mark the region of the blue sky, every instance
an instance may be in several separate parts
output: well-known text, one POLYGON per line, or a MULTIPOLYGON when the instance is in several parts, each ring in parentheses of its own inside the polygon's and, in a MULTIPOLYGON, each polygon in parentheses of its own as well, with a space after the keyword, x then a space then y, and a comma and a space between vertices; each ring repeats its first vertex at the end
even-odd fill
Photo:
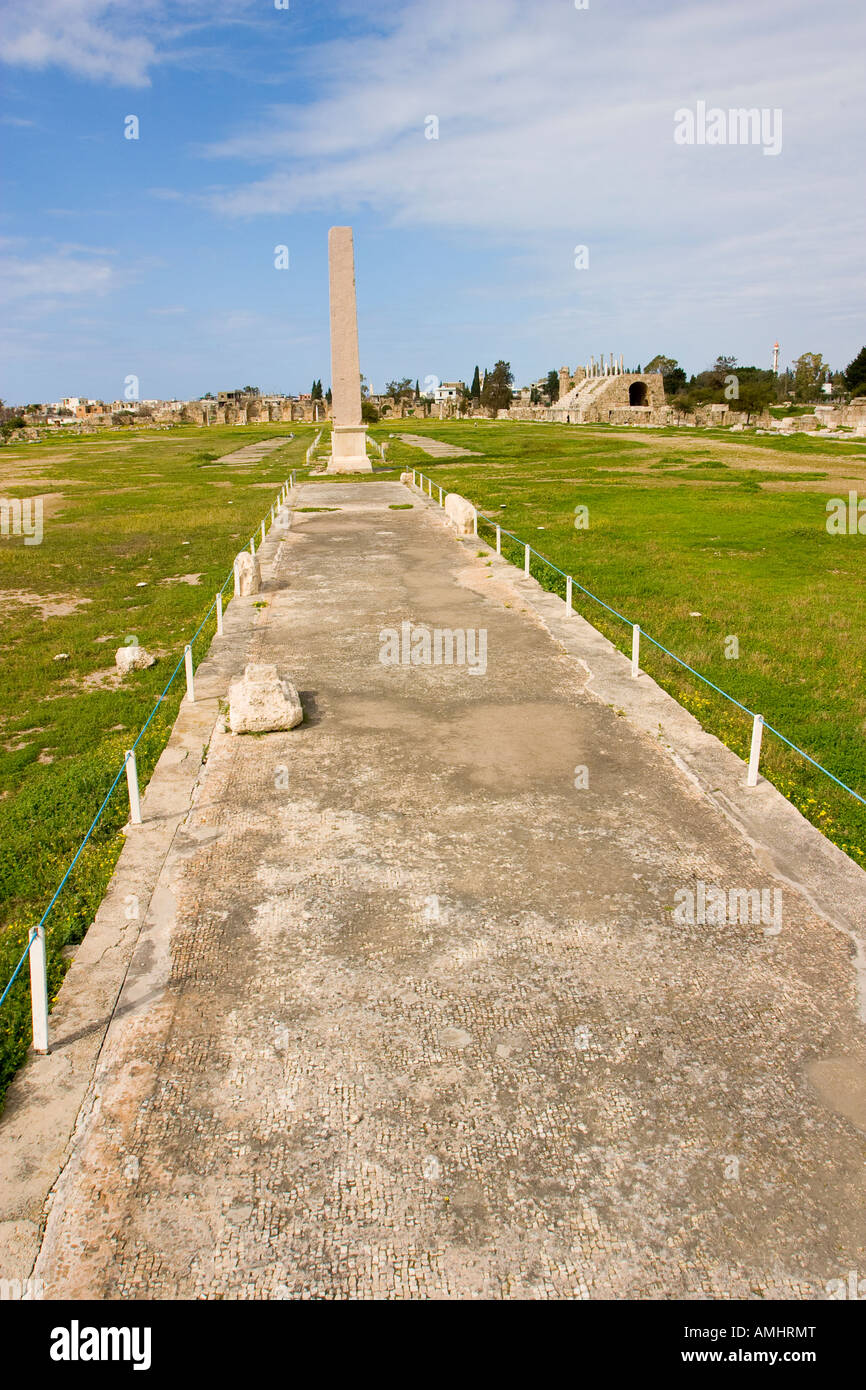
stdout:
POLYGON ((129 373, 139 376, 142 397, 190 396, 246 384, 295 393, 328 376, 327 228, 338 222, 355 227, 362 368, 376 389, 395 376, 468 378, 474 366, 508 357, 520 383, 603 352, 642 363, 661 350, 697 372, 723 352, 766 366, 778 337, 783 364, 811 349, 842 367, 865 342, 862 149, 866 7, 858 0, 823 6, 811 0, 729 0, 724 4, 652 0, 516 0, 291 0, 287 10, 268 0, 1 0, 3 192, 0 207, 0 306, 6 330, 0 363, 0 396, 16 404, 80 394, 115 399, 129 373), (755 145, 679 146, 673 140, 675 110, 707 106, 781 109, 782 149, 775 157, 755 145), (290 269, 274 269, 274 247, 289 246, 290 269), (140 139, 124 139, 126 116, 139 117, 140 139), (576 245, 589 247, 589 268, 574 268, 576 245), (430 115, 438 117, 439 139, 424 137, 430 115))

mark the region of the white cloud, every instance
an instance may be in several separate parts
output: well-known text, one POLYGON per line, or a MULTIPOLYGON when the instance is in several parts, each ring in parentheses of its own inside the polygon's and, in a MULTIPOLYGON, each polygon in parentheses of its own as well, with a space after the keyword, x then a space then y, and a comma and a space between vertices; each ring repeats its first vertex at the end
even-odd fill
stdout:
POLYGON ((747 0, 730 0, 724 7, 669 4, 664 8, 631 0, 621 5, 573 12, 559 0, 441 0, 436 4, 404 4, 384 34, 334 41, 314 48, 309 62, 319 94, 306 104, 271 105, 252 128, 236 132, 204 150, 213 159, 241 160, 264 173, 210 194, 213 208, 240 217, 341 207, 347 214, 368 207, 393 223, 458 229, 490 235, 555 232, 581 240, 609 238, 626 228, 663 231, 667 244, 690 240, 714 218, 726 224, 730 215, 775 222, 795 194, 802 200, 804 173, 826 175, 826 149, 838 134, 838 94, 859 92, 859 59, 803 0, 780 0, 757 9, 747 0), (784 149, 776 160, 763 157, 760 148, 684 148, 673 145, 673 112, 699 98, 725 106, 783 107, 784 149), (426 116, 439 118, 439 140, 424 139, 426 116), (777 38, 784 19, 786 43, 777 38))
POLYGON ((147 87, 151 82, 151 70, 159 64, 204 61, 208 51, 186 46, 190 36, 217 24, 247 24, 254 22, 259 0, 22 0, 0 0, 0 58, 9 65, 37 70, 61 68, 79 77, 118 86, 147 87))
POLYGON ((12 0, 0 9, 0 37, 3 59, 7 64, 39 70, 56 66, 90 79, 104 80, 116 85, 147 86, 150 82, 148 71, 156 56, 154 44, 141 30, 156 7, 145 0, 35 0, 23 5, 12 0))
POLYGON ((75 299, 86 300, 106 294, 120 285, 122 277, 116 268, 103 259, 86 258, 66 248, 32 257, 20 256, 10 249, 5 253, 0 242, 0 303, 30 309, 43 309, 60 301, 75 299))

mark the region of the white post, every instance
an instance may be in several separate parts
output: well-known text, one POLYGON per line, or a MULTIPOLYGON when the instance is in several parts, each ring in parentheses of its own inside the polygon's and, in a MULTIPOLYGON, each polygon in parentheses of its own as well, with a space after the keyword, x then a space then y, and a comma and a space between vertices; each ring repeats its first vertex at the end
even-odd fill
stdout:
POLYGON ((571 611, 573 611, 573 603, 572 599, 573 589, 573 582, 572 577, 568 576, 566 583, 566 602, 567 608, 571 611))
POLYGON ((443 497, 443 491, 440 486, 438 490, 439 492, 439 502, 440 506, 444 506, 443 497))
POLYGON ((216 623, 217 635, 223 635, 223 609, 222 605, 223 601, 222 590, 216 593, 216 623))
POLYGON ((473 534, 476 538, 478 535, 478 514, 477 509, 473 509, 473 534))
POLYGON ((265 520, 263 519, 261 523, 261 540, 263 544, 266 536, 266 529, 265 520))
POLYGON ((496 527, 496 553, 501 556, 501 529, 498 524, 496 527))
POLYGON ((275 509, 273 504, 270 509, 270 523, 272 527, 274 521, 275 509))
POLYGON ((530 576, 530 548, 528 544, 525 545, 524 572, 526 576, 530 576))
POLYGON ((754 715, 747 785, 753 787, 757 785, 758 781, 759 767, 764 719, 762 715, 754 715))
POLYGON ((185 667, 187 688, 187 696, 189 703, 195 703, 193 661, 191 645, 187 644, 184 650, 185 667))
POLYGON ((414 469, 412 474, 413 482, 413 486, 417 486, 417 484, 416 473, 414 469))
POLYGON ((640 626, 635 624, 632 629, 632 644, 631 675, 633 679, 637 679, 639 675, 640 645, 640 626))
POLYGON ((38 926, 31 938, 29 954, 33 1045, 34 1051, 43 1055, 49 1053, 48 1028, 47 959, 44 926, 38 926))
POLYGON ((251 538, 249 547, 251 555, 255 557, 255 542, 254 537, 251 538))
POLYGON ((433 487, 432 478, 428 480, 429 484, 429 496, 432 498, 433 487))
POLYGON ((139 826, 142 822, 135 752, 133 748, 125 753, 126 772, 130 809, 130 824, 139 826))

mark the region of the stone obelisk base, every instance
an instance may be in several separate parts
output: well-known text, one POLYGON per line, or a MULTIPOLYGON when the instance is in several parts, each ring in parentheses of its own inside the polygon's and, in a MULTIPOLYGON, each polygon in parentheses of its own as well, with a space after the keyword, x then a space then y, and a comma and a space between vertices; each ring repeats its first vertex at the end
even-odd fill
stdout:
POLYGON ((366 473, 374 471, 366 451, 366 430, 364 426, 344 425, 332 425, 332 453, 326 469, 327 473, 366 473))

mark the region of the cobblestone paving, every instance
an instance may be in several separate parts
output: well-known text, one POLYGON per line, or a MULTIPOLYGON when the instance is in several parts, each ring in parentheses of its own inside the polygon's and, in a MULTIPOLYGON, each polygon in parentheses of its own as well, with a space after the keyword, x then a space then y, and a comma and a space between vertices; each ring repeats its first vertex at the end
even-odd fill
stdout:
POLYGON ((401 432, 400 437, 402 442, 415 446, 434 459, 467 456, 481 456, 480 451, 472 450, 426 436, 422 436, 401 432))
POLYGON ((865 1267, 864 1222, 866 1135, 823 1103, 806 1075, 815 1060, 864 1057, 849 942, 785 887, 782 932, 756 924, 682 925, 673 919, 674 892, 700 881, 738 888, 779 888, 748 846, 650 741, 583 690, 583 675, 503 581, 427 507, 390 511, 406 490, 382 483, 310 485, 302 502, 341 510, 297 515, 280 552, 251 655, 290 672, 303 695, 306 723, 292 733, 242 738, 215 734, 195 807, 178 842, 160 914, 147 925, 107 1048, 97 1096, 57 1191, 38 1268, 51 1296, 148 1298, 823 1297, 825 1281, 865 1267), (438 628, 487 629, 487 674, 454 667, 381 665, 379 632, 408 620, 438 628), (589 787, 575 787, 577 767, 588 769, 589 787))

